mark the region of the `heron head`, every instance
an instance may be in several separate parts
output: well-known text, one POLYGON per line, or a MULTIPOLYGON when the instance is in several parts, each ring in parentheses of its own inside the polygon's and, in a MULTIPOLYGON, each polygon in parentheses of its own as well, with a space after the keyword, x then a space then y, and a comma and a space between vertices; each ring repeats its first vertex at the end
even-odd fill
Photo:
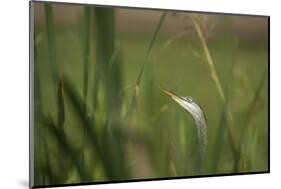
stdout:
POLYGON ((169 96, 194 117, 196 118, 200 117, 204 117, 203 111, 202 110, 198 103, 196 103, 194 99, 192 97, 188 96, 180 96, 173 93, 165 89, 161 88, 160 88, 165 94, 169 96))

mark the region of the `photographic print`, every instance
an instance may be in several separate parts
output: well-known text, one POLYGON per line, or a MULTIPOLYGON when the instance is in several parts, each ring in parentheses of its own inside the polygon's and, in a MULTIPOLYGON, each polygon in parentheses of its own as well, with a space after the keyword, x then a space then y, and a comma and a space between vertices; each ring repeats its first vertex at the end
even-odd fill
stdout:
POLYGON ((239 174, 262 173, 269 173, 269 26, 269 17, 265 16, 243 15, 137 8, 31 1, 30 6, 30 119, 30 187, 59 186, 153 180, 239 174))

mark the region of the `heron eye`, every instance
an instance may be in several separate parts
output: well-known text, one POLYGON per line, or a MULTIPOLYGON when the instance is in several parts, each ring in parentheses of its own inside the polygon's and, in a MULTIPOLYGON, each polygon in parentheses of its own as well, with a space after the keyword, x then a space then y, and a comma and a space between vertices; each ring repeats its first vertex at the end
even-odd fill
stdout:
POLYGON ((183 98, 185 99, 185 100, 191 103, 192 101, 193 103, 193 99, 190 97, 187 96, 183 98))

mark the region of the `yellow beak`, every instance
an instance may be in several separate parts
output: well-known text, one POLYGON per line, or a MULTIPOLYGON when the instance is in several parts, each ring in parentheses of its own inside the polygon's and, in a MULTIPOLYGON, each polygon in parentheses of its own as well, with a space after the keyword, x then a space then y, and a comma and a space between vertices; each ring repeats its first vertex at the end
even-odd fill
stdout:
POLYGON ((167 90, 160 87, 159 86, 160 90, 161 90, 167 95, 174 99, 180 100, 178 101, 185 100, 183 98, 167 90))

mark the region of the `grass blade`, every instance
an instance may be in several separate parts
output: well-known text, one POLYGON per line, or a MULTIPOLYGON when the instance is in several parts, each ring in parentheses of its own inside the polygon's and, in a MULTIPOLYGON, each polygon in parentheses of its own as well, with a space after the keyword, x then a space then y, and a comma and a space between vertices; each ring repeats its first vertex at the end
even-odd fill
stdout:
MULTIPOLYGON (((115 24, 115 10, 112 8, 107 8, 97 7, 95 10, 96 45, 96 66, 100 73, 98 76, 99 81, 95 81, 95 83, 103 82, 103 85, 97 90, 104 90, 105 98, 104 102, 106 111, 105 124, 102 131, 101 144, 104 148, 101 148, 101 156, 106 162, 104 165, 110 179, 115 180, 128 177, 128 172, 126 168, 126 160, 125 155, 126 145, 125 138, 117 133, 115 129, 121 127, 121 107, 123 99, 120 95, 121 94, 122 84, 121 64, 119 50, 115 42, 116 37, 115 24)), ((93 92, 97 95, 97 91, 93 92)), ((97 96, 93 98, 97 99, 97 96)))
MULTIPOLYGON (((138 75, 137 80, 135 85, 133 95, 130 104, 129 109, 126 115, 126 117, 131 114, 137 105, 137 98, 139 94, 140 85, 144 70, 149 61, 148 60, 151 54, 152 49, 155 42, 163 24, 165 20, 167 13, 168 12, 163 12, 159 20, 155 30, 152 37, 151 41, 150 41, 147 49, 146 56, 145 60, 138 75)), ((147 80, 151 81, 152 80, 148 78, 147 80)), ((150 73, 149 75, 151 77, 152 77, 150 73)))
MULTIPOLYGON (((64 83, 65 93, 66 97, 68 97, 70 101, 70 105, 73 107, 82 123, 82 127, 85 139, 89 139, 86 141, 90 141, 91 149, 100 163, 101 163, 101 165, 104 169, 106 176, 110 178, 110 171, 107 164, 108 164, 104 156, 102 151, 103 147, 100 143, 99 138, 96 131, 94 126, 95 122, 91 120, 93 119, 92 118, 87 116, 87 114, 84 114, 84 108, 86 105, 84 104, 83 97, 78 93, 76 89, 69 81, 69 79, 65 78, 64 79, 64 83)), ((80 159, 81 161, 81 157, 80 155, 80 159)))
POLYGON ((90 7, 86 6, 84 9, 84 19, 85 21, 84 26, 84 30, 83 51, 83 55, 84 61, 83 59, 84 65, 84 72, 83 77, 84 75, 84 80, 83 93, 85 101, 86 103, 88 88, 88 81, 89 75, 88 71, 89 67, 90 49, 90 31, 91 15, 91 11, 90 7))
POLYGON ((59 148, 63 150, 63 152, 67 154, 67 157, 69 157, 73 163, 73 164, 76 168, 81 178, 82 182, 91 181, 92 178, 91 177, 89 171, 85 169, 85 167, 79 165, 79 161, 80 162, 77 154, 71 147, 71 146, 64 135, 57 129, 57 127, 51 118, 45 116, 43 119, 43 122, 46 127, 47 130, 55 137, 58 142, 59 148))
MULTIPOLYGON (((212 154, 211 161, 212 163, 211 170, 215 172, 218 170, 218 166, 220 161, 221 156, 221 152, 223 144, 221 141, 223 140, 223 135, 225 131, 226 127, 225 126, 227 123, 227 115, 226 115, 228 103, 229 102, 230 88, 232 86, 233 80, 234 70, 236 62, 237 64, 236 58, 237 60, 239 46, 238 41, 236 41, 235 45, 234 53, 231 60, 230 67, 229 67, 226 81, 224 89, 226 90, 226 101, 223 105, 219 120, 218 128, 215 137, 215 141, 213 147, 214 150, 212 154)), ((234 154, 236 160, 237 155, 238 154, 234 154)))
POLYGON ((148 47, 146 55, 146 59, 144 63, 143 63, 137 79, 136 85, 140 85, 141 80, 144 70, 145 66, 148 62, 149 57, 151 53, 152 48, 155 42, 161 28, 163 24, 167 14, 167 12, 163 12, 159 20, 156 28, 154 32, 151 40, 148 47))
POLYGON ((56 43, 55 39, 54 22, 52 5, 48 4, 45 4, 45 14, 46 24, 48 43, 48 47, 50 62, 51 72, 52 70, 53 85, 54 83, 55 87, 58 80, 58 69, 56 57, 56 43))
MULTIPOLYGON (((201 44, 202 44, 203 50, 209 67, 210 75, 217 88, 218 92, 223 103, 223 104, 227 104, 226 103, 226 97, 224 92, 220 81, 215 67, 214 62, 208 47, 206 40, 204 36, 201 28, 199 23, 194 16, 191 16, 191 19, 193 24, 196 31, 201 44)), ((226 109, 227 119, 229 122, 229 124, 227 124, 227 130, 228 136, 232 150, 233 154, 237 154, 237 148, 235 145, 235 141, 232 127, 233 123, 233 117, 229 107, 226 105, 226 109)))
POLYGON ((63 82, 60 78, 58 90, 58 100, 57 98, 58 104, 58 121, 57 125, 58 125, 60 130, 63 131, 63 127, 65 119, 65 115, 64 100, 64 93, 63 82))
POLYGON ((254 111, 256 107, 261 94, 262 88, 264 85, 267 78, 267 69, 262 75, 262 76, 259 81, 258 85, 254 93, 254 97, 252 101, 246 114, 246 118, 242 128, 241 135, 238 141, 239 141, 238 148, 238 154, 236 159, 235 160, 234 165, 234 169, 236 172, 240 169, 239 168, 243 162, 243 157, 245 156, 245 152, 243 149, 243 142, 245 141, 246 137, 247 136, 245 131, 246 131, 250 124, 250 122, 253 116, 254 111))

